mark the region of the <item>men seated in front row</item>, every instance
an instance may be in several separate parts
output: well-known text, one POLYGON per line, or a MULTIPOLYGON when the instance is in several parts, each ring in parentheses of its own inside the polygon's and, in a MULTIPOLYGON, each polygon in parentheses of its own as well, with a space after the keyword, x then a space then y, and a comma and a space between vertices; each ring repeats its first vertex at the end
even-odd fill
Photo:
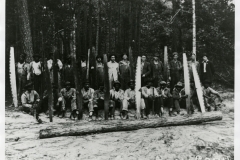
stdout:
POLYGON ((123 103, 124 96, 124 92, 121 88, 120 90, 121 84, 119 81, 114 81, 113 85, 113 89, 110 90, 110 98, 109 109, 110 119, 114 119, 115 117, 115 109, 118 108, 119 108, 121 112, 123 103))
POLYGON ((211 106, 213 106, 215 111, 217 111, 220 106, 222 103, 222 99, 219 93, 210 87, 208 86, 210 86, 210 82, 206 81, 205 80, 204 85, 203 94, 205 106, 209 112, 210 110, 211 112, 211 106))
POLYGON ((96 120, 98 120, 98 114, 100 113, 98 113, 100 109, 104 109, 104 86, 101 82, 101 84, 99 84, 99 89, 94 92, 93 99, 93 109, 96 116, 96 120))
POLYGON ((90 82, 86 81, 83 83, 84 85, 81 91, 83 99, 83 108, 88 108, 89 114, 89 119, 92 119, 93 111, 94 113, 93 105, 93 101, 94 89, 93 89, 89 87, 89 83, 90 82))
POLYGON ((165 81, 161 81, 160 83, 160 87, 157 88, 157 90, 159 94, 160 96, 161 94, 161 115, 162 117, 164 113, 163 112, 163 106, 167 107, 169 110, 169 116, 173 116, 173 101, 172 96, 170 92, 170 88, 167 87, 167 83, 165 81))
POLYGON ((185 91, 183 89, 183 84, 180 82, 178 82, 175 86, 172 93, 173 95, 173 104, 178 115, 179 113, 180 115, 180 105, 183 100, 189 96, 187 95, 185 95, 185 91))
POLYGON ((71 84, 70 82, 66 82, 65 84, 65 88, 61 89, 58 100, 57 105, 61 105, 63 106, 59 106, 63 108, 61 109, 63 114, 63 118, 65 116, 65 112, 67 109, 71 109, 72 113, 74 111, 76 111, 78 115, 77 107, 76 102, 76 90, 73 88, 71 88, 71 84))
MULTIPOLYGON (((122 119, 128 119, 128 110, 131 109, 136 109, 136 100, 135 95, 136 97, 135 86, 135 82, 134 80, 130 80, 129 84, 128 82, 129 87, 130 88, 126 90, 124 94, 123 106, 121 114, 122 119)), ((143 111, 145 108, 145 104, 143 98, 141 98, 140 107, 140 108, 142 111, 142 118, 146 118, 146 115, 143 115, 143 111)))
POLYGON ((21 99, 22 107, 23 111, 24 111, 31 114, 31 115, 35 116, 36 119, 38 123, 42 123, 42 121, 39 117, 40 108, 39 104, 40 98, 38 93, 34 90, 33 89, 33 84, 31 83, 27 83, 29 84, 26 84, 24 88, 25 90, 25 92, 21 95, 21 99))
POLYGON ((142 111, 146 113, 147 118, 150 113, 150 110, 152 110, 152 114, 154 115, 155 113, 159 116, 160 116, 159 97, 160 97, 155 87, 153 87, 153 84, 151 79, 148 79, 147 81, 147 85, 141 88, 140 90, 142 94, 145 104, 146 108, 142 111))

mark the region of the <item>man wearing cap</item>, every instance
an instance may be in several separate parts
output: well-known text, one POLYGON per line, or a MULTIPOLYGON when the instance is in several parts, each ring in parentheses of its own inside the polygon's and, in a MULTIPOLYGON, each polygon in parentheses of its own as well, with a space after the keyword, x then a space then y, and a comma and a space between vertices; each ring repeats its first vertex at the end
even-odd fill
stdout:
POLYGON ((28 80, 29 82, 30 78, 30 68, 29 64, 25 62, 26 56, 25 54, 21 54, 19 58, 19 62, 16 65, 17 76, 17 80, 18 90, 17 89, 18 95, 18 101, 20 104, 21 100, 21 96, 24 91, 24 88, 28 80))
POLYGON ((122 105, 124 97, 124 92, 121 88, 120 90, 121 84, 119 81, 114 81, 113 85, 113 89, 110 90, 110 102, 109 107, 110 119, 114 119, 115 117, 115 108, 119 108, 121 112, 122 108, 122 105))
POLYGON ((159 94, 160 96, 161 94, 160 100, 161 104, 160 102, 161 106, 161 113, 163 116, 163 106, 167 107, 169 110, 169 116, 173 116, 172 111, 173 113, 173 101, 172 96, 170 92, 170 90, 167 86, 167 83, 165 81, 161 81, 160 83, 160 87, 157 88, 157 90, 159 94))
POLYGON ((170 88, 172 92, 173 89, 175 84, 176 84, 180 81, 181 77, 182 65, 180 61, 178 61, 178 54, 179 53, 175 52, 173 54, 173 60, 169 63, 170 77, 169 76, 170 82, 170 88))
POLYGON ((89 114, 89 118, 91 121, 93 113, 94 112, 93 107, 93 101, 94 89, 93 89, 89 87, 89 82, 87 81, 86 80, 83 84, 83 88, 81 90, 82 95, 83 99, 83 104, 84 108, 88 108, 89 114))
MULTIPOLYGON (((136 102, 135 95, 136 97, 135 86, 135 82, 134 80, 130 80, 128 84, 129 86, 129 88, 125 91, 124 95, 123 106, 121 114, 121 116, 123 119, 127 119, 128 117, 128 109, 136 109, 136 102)), ((141 110, 145 109, 145 107, 144 100, 141 98, 140 106, 141 110)))
POLYGON ((119 66, 120 78, 121 86, 123 90, 125 90, 129 87, 127 85, 130 79, 130 61, 127 60, 127 58, 128 58, 126 53, 125 52, 122 56, 123 60, 119 62, 119 66))
MULTIPOLYGON (((97 55, 96 58, 96 76, 97 82, 95 82, 97 87, 98 85, 99 87, 99 85, 104 83, 104 64, 102 62, 102 57, 99 55, 97 55)), ((94 67, 94 66, 92 66, 91 68, 93 71, 94 67)))
POLYGON ((200 66, 200 74, 201 78, 200 78, 202 83, 204 83, 206 80, 211 86, 212 81, 213 81, 214 69, 212 62, 208 60, 207 56, 205 53, 203 56, 203 60, 200 66))
POLYGON ((99 83, 99 89, 94 92, 93 99, 93 106, 94 112, 96 115, 96 119, 98 119, 98 112, 100 109, 104 109, 104 86, 102 82, 100 85, 99 83))
MULTIPOLYGON (((49 56, 48 60, 47 61, 47 66, 50 72, 50 77, 51 83, 55 82, 52 80, 54 79, 53 76, 53 56, 52 52, 49 56)), ((58 80, 59 84, 61 81, 60 77, 61 79, 60 74, 60 73, 63 67, 63 65, 60 59, 57 59, 57 61, 55 65, 56 67, 57 65, 58 80)))
POLYGON ((30 70, 33 81, 34 89, 35 90, 39 93, 41 93, 42 77, 43 66, 41 62, 40 61, 40 57, 42 57, 38 54, 36 54, 33 56, 34 60, 30 63, 30 70))
POLYGON ((141 60, 141 84, 142 82, 141 86, 145 86, 146 84, 147 79, 149 79, 151 72, 151 66, 149 62, 146 62, 146 56, 144 55, 142 55, 141 60))
POLYGON ((180 114, 180 105, 181 101, 188 97, 188 95, 185 95, 184 88, 183 89, 183 84, 180 82, 178 82, 175 86, 172 93, 173 99, 173 104, 176 110, 177 114, 180 114))
POLYGON ((156 87, 158 87, 159 82, 163 79, 163 65, 161 61, 160 61, 158 57, 160 56, 157 54, 155 54, 154 57, 154 59, 152 63, 151 62, 152 70, 153 86, 156 87))
POLYGON ((32 83, 27 83, 29 84, 26 84, 24 88, 25 88, 26 91, 22 94, 21 99, 22 104, 22 108, 25 112, 29 113, 34 116, 34 115, 35 114, 37 122, 40 123, 42 123, 42 121, 39 117, 40 108, 39 105, 40 98, 38 93, 34 90, 33 91, 33 87, 32 83), (34 113, 34 111, 35 109, 36 113, 34 113))
POLYGON ((223 100, 222 99, 222 98, 219 93, 210 87, 210 82, 206 81, 205 81, 203 85, 204 85, 203 92, 203 94, 205 105, 209 112, 210 110, 211 112, 211 106, 213 106, 215 111, 219 110, 218 109, 221 105, 223 100))
POLYGON ((118 75, 120 75, 119 70, 119 65, 115 60, 116 56, 115 58, 115 55, 111 55, 110 58, 110 60, 107 64, 108 68, 109 78, 110 89, 112 89, 112 86, 114 81, 118 81, 118 75))
POLYGON ((147 118, 150 113, 150 111, 151 111, 155 112, 151 114, 158 114, 156 115, 160 116, 160 113, 159 100, 160 95, 158 93, 155 87, 153 87, 152 79, 150 78, 146 81, 147 83, 148 84, 140 89, 140 90, 142 94, 142 98, 143 97, 146 108, 143 110, 143 114, 146 114, 147 118), (152 107, 154 106, 154 111, 152 107))
POLYGON ((62 74, 63 72, 62 76, 63 76, 62 78, 64 83, 63 84, 67 82, 70 82, 72 86, 70 87, 74 87, 75 86, 74 83, 75 85, 73 68, 71 61, 71 57, 68 57, 66 63, 65 65, 64 63, 62 74))
POLYGON ((70 109, 73 113, 73 111, 77 110, 76 99, 76 90, 73 88, 71 88, 71 84, 70 82, 66 82, 65 84, 65 88, 61 89, 61 91, 60 91, 58 100, 57 105, 61 104, 62 106, 59 107, 63 108, 61 110, 63 114, 63 117, 66 115, 64 114, 67 109, 70 109))
POLYGON ((190 82, 193 82, 194 84, 194 79, 192 69, 192 64, 195 64, 196 68, 196 69, 199 75, 199 72, 200 66, 198 61, 196 61, 196 55, 193 53, 192 53, 190 61, 188 61, 189 77, 190 75, 189 79, 190 77, 190 82))

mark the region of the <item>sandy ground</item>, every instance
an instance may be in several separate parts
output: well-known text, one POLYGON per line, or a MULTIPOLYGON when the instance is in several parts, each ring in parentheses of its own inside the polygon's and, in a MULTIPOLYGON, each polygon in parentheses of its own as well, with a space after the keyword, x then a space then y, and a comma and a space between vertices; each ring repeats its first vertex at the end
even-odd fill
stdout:
POLYGON ((46 139, 39 139, 39 130, 52 126, 56 127, 69 120, 54 117, 54 123, 50 123, 46 116, 47 115, 41 115, 42 120, 46 122, 40 125, 36 123, 34 119, 29 115, 19 111, 15 111, 7 107, 5 113, 6 121, 5 125, 6 141, 5 148, 6 159, 13 160, 17 159, 32 160, 45 160, 66 159, 70 160, 75 159, 93 159, 91 160, 100 159, 107 160, 111 159, 120 160, 133 160, 137 159, 142 160, 161 159, 172 160, 177 158, 186 160, 189 159, 194 159, 198 155, 204 158, 208 157, 212 159, 227 156, 231 159, 234 159, 234 95, 233 91, 229 91, 226 93, 222 94, 226 107, 222 108, 223 116, 223 120, 221 121, 211 122, 199 125, 166 127, 136 130, 137 131, 117 132, 82 136, 62 137, 46 139))

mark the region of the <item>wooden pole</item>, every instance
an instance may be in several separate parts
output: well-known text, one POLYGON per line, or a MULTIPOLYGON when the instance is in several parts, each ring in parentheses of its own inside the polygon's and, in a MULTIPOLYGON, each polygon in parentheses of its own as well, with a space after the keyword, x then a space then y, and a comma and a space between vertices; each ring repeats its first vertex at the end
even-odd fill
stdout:
POLYGON ((195 7, 195 0, 192 0, 192 4, 193 14, 192 19, 193 17, 193 51, 192 49, 193 54, 197 55, 196 54, 196 22, 195 7))
POLYGON ((104 64, 104 89, 105 87, 104 92, 104 110, 105 120, 108 120, 109 102, 110 100, 110 88, 109 79, 108 70, 107 61, 108 63, 107 58, 107 54, 104 54, 103 60, 104 64))

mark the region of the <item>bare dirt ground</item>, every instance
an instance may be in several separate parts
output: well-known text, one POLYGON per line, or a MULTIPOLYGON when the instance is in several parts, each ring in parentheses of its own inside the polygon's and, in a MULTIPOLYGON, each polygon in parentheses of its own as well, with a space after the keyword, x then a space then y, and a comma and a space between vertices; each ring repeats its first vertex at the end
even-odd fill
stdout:
POLYGON ((204 158, 207 157, 211 159, 226 156, 234 160, 234 93, 231 89, 220 94, 225 98, 223 103, 227 106, 221 109, 223 113, 223 120, 219 121, 206 123, 199 125, 166 127, 158 128, 152 128, 123 132, 118 132, 80 136, 62 137, 46 139, 39 139, 39 130, 52 126, 56 127, 67 121, 69 122, 70 120, 54 117, 54 122, 50 123, 46 115, 42 114, 41 118, 45 123, 38 125, 32 116, 19 111, 14 111, 13 108, 6 107, 5 118, 6 118, 5 127, 5 138, 6 142, 5 147, 5 151, 6 159, 13 160, 17 159, 32 160, 55 160, 66 159, 70 160, 75 159, 90 159, 94 160, 96 159, 107 160, 111 159, 122 160, 142 160, 161 159, 172 160, 177 158, 186 160, 188 159, 193 160, 198 154, 204 158))

